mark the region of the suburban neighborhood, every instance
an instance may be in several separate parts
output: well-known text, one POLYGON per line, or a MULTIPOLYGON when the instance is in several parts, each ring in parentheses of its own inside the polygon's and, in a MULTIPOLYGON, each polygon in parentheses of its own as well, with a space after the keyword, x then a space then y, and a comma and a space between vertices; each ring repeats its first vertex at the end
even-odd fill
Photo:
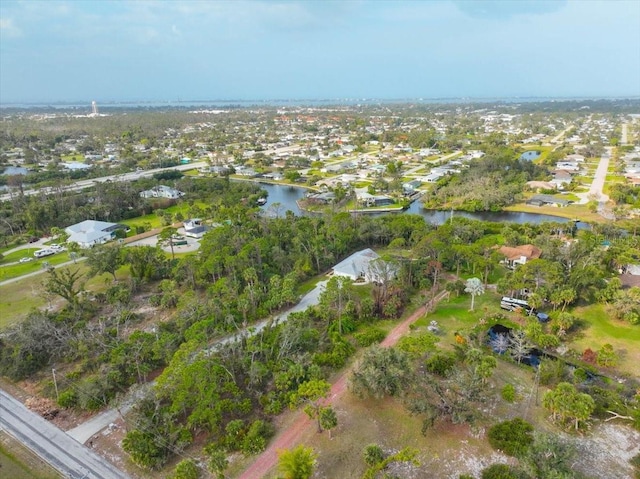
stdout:
MULTIPOLYGON (((0 265, 0 384, 9 395, 1 415, 16 414, 37 422, 70 451, 81 447, 84 467, 65 455, 52 464, 45 459, 55 445, 43 434, 31 446, 42 461, 32 467, 69 474, 103 466, 103 477, 179 477, 183 470, 196 471, 194 477, 277 478, 278 452, 310 445, 317 457, 318 477, 347 477, 406 470, 404 477, 483 477, 498 466, 533 471, 534 477, 599 477, 630 478, 638 451, 640 282, 640 119, 637 102, 582 102, 534 104, 445 104, 302 106, 143 111, 101 108, 99 116, 76 111, 4 110, 1 142, 0 265), (560 462, 547 473, 532 457, 564 450, 572 462, 560 462), (499 432, 523 429, 525 455, 512 451, 499 432), (565 396, 581 407, 565 408, 565 396)), ((20 438, 25 424, 7 422, 1 426, 20 438)))

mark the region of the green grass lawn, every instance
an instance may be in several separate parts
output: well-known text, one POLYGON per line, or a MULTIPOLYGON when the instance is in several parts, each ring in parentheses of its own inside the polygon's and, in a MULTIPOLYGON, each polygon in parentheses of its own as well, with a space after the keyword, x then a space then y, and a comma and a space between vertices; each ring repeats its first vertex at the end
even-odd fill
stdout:
MULTIPOLYGON (((135 227, 145 225, 143 224, 149 223, 152 228, 159 228, 163 226, 163 219, 155 213, 151 213, 146 215, 120 221, 119 223, 128 225, 132 230, 131 235, 135 234, 135 227)), ((186 219, 189 206, 187 203, 177 204, 162 210, 174 215, 180 212, 186 219)), ((201 207, 205 207, 208 205, 203 202, 196 202, 194 203, 201 207)))
MULTIPOLYGON (((63 252, 37 259, 29 262, 3 266, 0 267, 0 281, 2 281, 18 277, 40 270, 44 261, 53 266, 69 261, 70 261, 69 252, 65 251, 63 252)), ((21 256, 17 256, 13 261, 18 261, 20 257, 30 256, 27 254, 22 254, 21 256)), ((22 251, 14 253, 15 254, 22 253, 22 251)))
POLYGON ((488 292, 475 298, 474 311, 470 311, 471 301, 471 296, 465 293, 457 297, 453 296, 448 300, 446 299, 440 302, 434 312, 426 315, 415 323, 416 327, 426 326, 433 320, 437 321, 445 335, 453 338, 453 333, 459 330, 464 330, 475 326, 483 318, 489 315, 500 312, 505 313, 500 307, 500 295, 488 292))
MULTIPOLYGON (((48 299, 45 294, 43 283, 46 279, 46 273, 24 278, 12 283, 0 286, 0 331, 13 324, 20 321, 33 309, 47 306, 48 299)), ((105 291, 111 282, 112 277, 109 273, 88 279, 84 288, 94 292, 105 291)), ((129 274, 128 265, 120 268, 116 273, 118 280, 124 280, 129 274)), ((77 268, 84 274, 89 270, 85 262, 81 262, 68 267, 77 268)))
POLYGON ((9 254, 3 255, 3 257, 0 261, 0 265, 1 265, 18 261, 24 257, 33 257, 34 252, 41 248, 30 248, 19 250, 9 254))
POLYGON ((0 477, 8 479, 43 479, 56 478, 60 477, 54 470, 12 438, 6 438, 6 446, 3 432, 0 445, 0 477))
POLYGON ((578 325, 579 329, 572 344, 579 353, 588 348, 596 351, 609 342, 620 355, 620 363, 617 369, 635 376, 640 376, 640 325, 632 325, 625 322, 612 319, 603 305, 599 304, 576 308, 571 312, 581 320, 578 325))
POLYGON ((62 155, 61 157, 61 161, 64 162, 75 162, 84 163, 84 156, 81 154, 73 154, 71 155, 62 155))

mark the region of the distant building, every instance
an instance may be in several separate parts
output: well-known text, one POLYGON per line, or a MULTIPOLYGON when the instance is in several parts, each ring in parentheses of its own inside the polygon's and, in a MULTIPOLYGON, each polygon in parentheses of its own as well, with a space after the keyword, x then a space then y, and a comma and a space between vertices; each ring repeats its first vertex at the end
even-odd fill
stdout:
POLYGON ((160 198, 177 199, 184 196, 184 193, 174 188, 167 186, 163 185, 159 185, 151 189, 140 192, 140 197, 145 198, 160 198))
POLYGON ((183 222, 184 232, 185 230, 185 236, 196 238, 201 238, 206 232, 210 230, 209 226, 204 224, 202 220, 198 218, 193 218, 183 222))
POLYGON ((542 206, 546 205, 560 207, 564 207, 572 203, 568 200, 560 198, 557 198, 551 195, 538 194, 533 196, 526 201, 526 204, 537 206, 542 206))
POLYGON ((403 184, 403 189, 406 194, 410 194, 415 193, 416 189, 420 187, 422 183, 421 181, 416 179, 409 182, 403 184))

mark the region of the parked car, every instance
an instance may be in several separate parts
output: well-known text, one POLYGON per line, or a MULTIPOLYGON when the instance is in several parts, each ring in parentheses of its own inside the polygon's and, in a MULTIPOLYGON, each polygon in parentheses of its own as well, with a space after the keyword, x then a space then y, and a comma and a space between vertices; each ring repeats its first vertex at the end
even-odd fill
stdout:
POLYGON ((24 263, 28 262, 33 261, 33 258, 31 257, 24 257, 19 260, 19 263, 24 263))
POLYGON ((539 321, 543 323, 544 323, 548 322, 550 318, 548 314, 541 312, 536 313, 537 320, 539 321))

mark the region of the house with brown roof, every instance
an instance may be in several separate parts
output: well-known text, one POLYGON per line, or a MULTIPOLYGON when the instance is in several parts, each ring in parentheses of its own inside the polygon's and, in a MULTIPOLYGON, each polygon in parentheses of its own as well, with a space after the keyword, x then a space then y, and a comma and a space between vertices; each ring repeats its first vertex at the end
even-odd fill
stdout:
POLYGON ((501 247, 497 250, 506 257, 502 262, 507 268, 514 269, 516 266, 524 264, 528 261, 535 259, 539 259, 542 253, 539 247, 529 244, 514 247, 504 246, 501 247))

